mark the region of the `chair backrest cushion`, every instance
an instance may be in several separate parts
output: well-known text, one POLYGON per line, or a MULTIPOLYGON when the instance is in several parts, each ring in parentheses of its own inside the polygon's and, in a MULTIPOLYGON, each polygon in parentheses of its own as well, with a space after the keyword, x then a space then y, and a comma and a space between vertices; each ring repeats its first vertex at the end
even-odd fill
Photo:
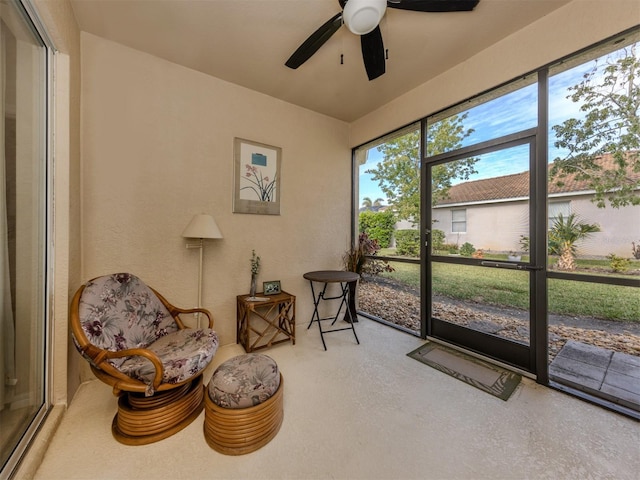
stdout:
MULTIPOLYGON (((79 316, 82 328, 89 342, 105 350, 116 351, 131 348, 145 348, 159 338, 178 330, 178 326, 170 313, 149 287, 137 277, 128 273, 119 273, 100 277, 87 282, 79 302, 79 316)), ((117 367, 127 359, 111 359, 112 364, 117 367)))

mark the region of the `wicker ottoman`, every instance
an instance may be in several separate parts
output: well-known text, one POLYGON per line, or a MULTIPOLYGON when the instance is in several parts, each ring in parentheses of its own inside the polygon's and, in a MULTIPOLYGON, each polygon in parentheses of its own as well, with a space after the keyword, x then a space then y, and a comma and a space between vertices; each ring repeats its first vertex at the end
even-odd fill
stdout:
POLYGON ((267 444, 279 431, 283 418, 283 378, 275 361, 266 355, 251 353, 234 357, 221 364, 214 373, 205 393, 205 409, 204 436, 210 447, 221 453, 231 455, 240 455, 252 452, 267 444))

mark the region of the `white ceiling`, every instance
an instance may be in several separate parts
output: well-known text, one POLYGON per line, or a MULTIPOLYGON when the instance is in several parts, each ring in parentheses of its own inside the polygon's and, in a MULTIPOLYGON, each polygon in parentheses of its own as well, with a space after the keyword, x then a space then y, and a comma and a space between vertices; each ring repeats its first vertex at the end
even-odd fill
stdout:
POLYGON ((348 122, 355 120, 461 62, 565 4, 571 0, 482 0, 473 12, 427 13, 389 9, 380 24, 385 46, 390 51, 385 74, 374 81, 368 81, 362 61, 359 39, 343 26, 313 57, 295 71, 283 65, 298 46, 325 21, 340 11, 338 0, 70 0, 81 30, 88 32, 219 78, 348 122), (344 65, 340 64, 340 55, 344 54, 344 65))

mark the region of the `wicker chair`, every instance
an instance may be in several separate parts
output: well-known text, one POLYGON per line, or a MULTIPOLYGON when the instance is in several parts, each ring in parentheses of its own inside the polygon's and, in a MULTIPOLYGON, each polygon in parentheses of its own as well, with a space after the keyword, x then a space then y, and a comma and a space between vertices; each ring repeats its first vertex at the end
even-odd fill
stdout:
POLYGON ((164 439, 189 425, 202 411, 204 403, 202 372, 212 360, 219 343, 213 327, 213 318, 206 309, 180 309, 170 304, 165 298, 134 275, 119 273, 96 278, 81 286, 73 297, 70 310, 70 318, 72 338, 77 349, 89 363, 97 378, 113 387, 113 393, 118 397, 118 410, 112 422, 112 434, 119 442, 129 445, 143 445, 164 439), (208 328, 194 329, 185 327, 178 315, 198 312, 208 317, 208 328))

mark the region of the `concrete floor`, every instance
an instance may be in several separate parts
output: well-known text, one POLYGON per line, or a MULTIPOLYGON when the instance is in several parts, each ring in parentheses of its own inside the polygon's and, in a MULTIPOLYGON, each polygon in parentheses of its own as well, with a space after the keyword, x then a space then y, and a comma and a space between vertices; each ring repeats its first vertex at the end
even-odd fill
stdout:
MULTIPOLYGON (((406 356, 424 341, 361 317, 356 327, 361 344, 357 346, 350 331, 326 336, 328 350, 324 352, 317 329, 299 325, 295 346, 285 343, 264 351, 276 360, 285 379, 284 422, 278 435, 267 445, 253 453, 237 457, 221 455, 208 447, 202 435, 204 413, 189 426, 172 437, 151 445, 132 447, 119 444, 111 436, 110 425, 117 406, 110 387, 95 380, 83 385, 62 420, 35 475, 36 480, 79 479, 383 479, 563 479, 608 478, 637 480, 640 469, 640 424, 636 421, 525 379, 506 402, 466 384, 406 356)), ((219 348, 212 367, 243 351, 237 344, 219 348)))

